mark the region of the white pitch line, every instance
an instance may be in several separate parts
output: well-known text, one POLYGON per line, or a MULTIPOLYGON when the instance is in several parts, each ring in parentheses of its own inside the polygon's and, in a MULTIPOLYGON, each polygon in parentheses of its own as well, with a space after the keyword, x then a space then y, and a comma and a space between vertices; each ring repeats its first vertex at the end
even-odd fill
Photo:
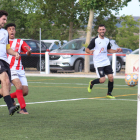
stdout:
MULTIPOLYGON (((49 101, 35 102, 30 102, 25 104, 37 104, 48 103, 59 102, 72 101, 86 100, 94 100, 92 99, 97 100, 104 100, 117 101, 136 101, 138 100, 128 99, 113 99, 99 98, 101 99, 97 98, 75 98, 77 99, 72 99, 58 100, 49 101)), ((0 107, 3 107, 8 105, 0 105, 0 107)), ((18 103, 17 105, 19 105, 18 103)))
MULTIPOLYGON (((63 85, 67 84, 68 85, 72 84, 77 85, 86 85, 87 86, 89 84, 77 83, 54 83, 40 82, 27 82, 30 83, 36 83, 47 84, 51 84, 55 85, 53 84, 58 85, 63 85)), ((129 86, 127 85, 118 85, 114 84, 114 86, 129 86)), ((102 84, 102 86, 107 86, 107 84, 102 84)))

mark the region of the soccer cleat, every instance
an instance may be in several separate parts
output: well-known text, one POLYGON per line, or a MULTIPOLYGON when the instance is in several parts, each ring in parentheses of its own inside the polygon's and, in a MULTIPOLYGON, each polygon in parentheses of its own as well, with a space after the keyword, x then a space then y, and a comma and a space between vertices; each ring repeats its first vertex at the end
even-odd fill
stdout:
POLYGON ((111 95, 107 95, 106 98, 115 99, 115 97, 111 95))
POLYGON ((20 106, 18 105, 16 106, 12 106, 9 110, 9 115, 12 116, 18 109, 19 111, 20 106))
POLYGON ((29 114, 26 109, 21 109, 21 110, 16 113, 23 114, 29 114))
POLYGON ((92 79, 89 83, 88 89, 87 87, 89 93, 93 90, 90 88, 91 84, 92 79))

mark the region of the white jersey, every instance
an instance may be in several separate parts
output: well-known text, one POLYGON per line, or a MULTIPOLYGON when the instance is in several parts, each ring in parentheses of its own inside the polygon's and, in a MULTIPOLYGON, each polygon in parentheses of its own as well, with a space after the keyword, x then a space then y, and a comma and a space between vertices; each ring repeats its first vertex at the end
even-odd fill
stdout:
POLYGON ((2 28, 0 30, 0 59, 6 61, 8 64, 7 54, 6 49, 6 45, 9 44, 9 39, 7 30, 6 30, 2 28))
MULTIPOLYGON (((26 42, 21 39, 11 39, 9 40, 10 42, 10 47, 15 51, 19 53, 21 53, 22 50, 25 54, 27 51, 25 48, 25 46, 26 46, 30 48, 26 43, 26 42)), ((10 55, 6 55, 8 56, 8 62, 10 66, 10 69, 13 70, 23 70, 24 69, 21 61, 21 55, 17 61, 15 58, 15 56, 10 55)))
POLYGON ((92 48, 94 50, 93 55, 93 60, 94 66, 95 68, 99 67, 103 67, 111 64, 110 63, 108 56, 107 58, 107 50, 112 48, 111 47, 111 46, 108 38, 104 37, 104 39, 102 39, 98 36, 93 39, 91 41, 88 47, 91 51, 92 48))

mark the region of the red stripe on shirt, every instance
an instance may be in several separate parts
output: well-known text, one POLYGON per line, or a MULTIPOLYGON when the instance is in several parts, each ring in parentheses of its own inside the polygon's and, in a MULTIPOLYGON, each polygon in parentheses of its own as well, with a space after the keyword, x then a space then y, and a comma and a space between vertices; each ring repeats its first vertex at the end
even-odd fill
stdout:
MULTIPOLYGON (((14 51, 18 52, 18 51, 20 44, 20 39, 17 39, 16 46, 14 51)), ((15 61, 15 56, 13 56, 11 60, 10 66, 10 70, 14 65, 15 61)), ((12 45, 13 41, 10 42, 10 48, 12 45)))
POLYGON ((21 55, 18 60, 18 63, 16 67, 16 70, 19 70, 20 67, 21 55))

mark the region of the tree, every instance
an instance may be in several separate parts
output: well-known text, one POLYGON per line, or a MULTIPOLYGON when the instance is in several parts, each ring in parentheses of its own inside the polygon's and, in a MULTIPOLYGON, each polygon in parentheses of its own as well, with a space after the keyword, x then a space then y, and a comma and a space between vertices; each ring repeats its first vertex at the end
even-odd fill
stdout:
POLYGON ((119 46, 126 48, 129 48, 133 50, 137 49, 139 45, 139 34, 138 36, 139 30, 139 21, 135 21, 133 17, 131 16, 123 16, 121 17, 120 18, 120 19, 122 27, 118 28, 118 33, 116 37, 116 40, 119 46))
MULTIPOLYGON (((119 10, 119 9, 126 5, 127 5, 128 2, 132 0, 122 0, 124 1, 118 0, 102 0, 98 1, 94 0, 80 0, 80 3, 84 10, 86 10, 90 11, 89 13, 89 17, 87 29, 86 45, 87 46, 90 42, 91 34, 92 30, 92 26, 94 14, 94 12, 96 12, 101 13, 99 12, 97 11, 107 10, 105 11, 115 10, 117 13, 119 10)), ((85 72, 89 72, 89 56, 85 56, 85 72)))
POLYGON ((99 33, 97 32, 98 30, 98 25, 102 24, 101 23, 105 25, 106 29, 106 31, 105 36, 111 39, 112 39, 116 40, 116 36, 118 32, 117 28, 119 28, 115 25, 119 22, 120 22, 118 18, 111 13, 110 11, 106 11, 105 13, 105 11, 101 11, 100 13, 96 18, 93 23, 94 23, 94 29, 92 33, 93 36, 95 36, 99 33))
POLYGON ((59 29, 61 30, 63 36, 65 33, 68 37, 69 35, 68 40, 72 40, 73 36, 77 31, 78 28, 81 28, 81 25, 85 25, 84 24, 86 20, 85 20, 87 16, 87 12, 83 12, 83 10, 79 4, 80 3, 76 0, 67 0, 69 1, 63 0, 54 0, 56 1, 48 0, 41 0, 40 3, 42 12, 44 15, 45 16, 52 16, 48 18, 49 20, 51 19, 52 24, 59 29), (65 30, 62 30, 60 29, 64 29, 65 30), (66 34, 67 32, 69 34, 66 34))

